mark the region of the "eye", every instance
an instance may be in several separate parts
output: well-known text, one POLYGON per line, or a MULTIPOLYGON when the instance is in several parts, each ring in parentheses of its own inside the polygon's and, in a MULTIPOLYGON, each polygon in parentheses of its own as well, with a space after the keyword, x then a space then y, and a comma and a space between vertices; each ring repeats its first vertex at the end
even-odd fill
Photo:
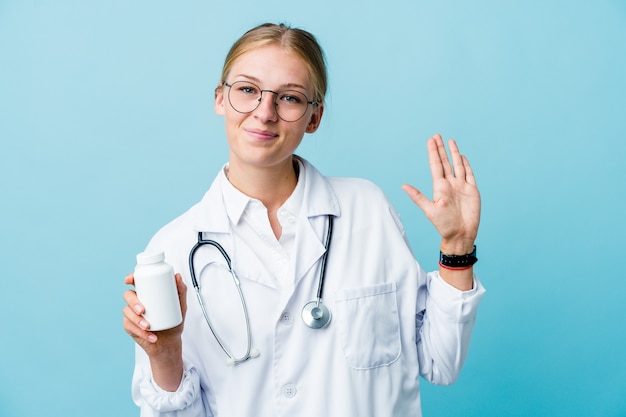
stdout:
POLYGON ((280 94, 280 101, 283 101, 290 104, 300 104, 307 100, 299 93, 295 91, 285 91, 280 94))
POLYGON ((259 88, 252 84, 243 83, 241 84, 237 83, 237 91, 243 94, 248 95, 259 95, 259 88))

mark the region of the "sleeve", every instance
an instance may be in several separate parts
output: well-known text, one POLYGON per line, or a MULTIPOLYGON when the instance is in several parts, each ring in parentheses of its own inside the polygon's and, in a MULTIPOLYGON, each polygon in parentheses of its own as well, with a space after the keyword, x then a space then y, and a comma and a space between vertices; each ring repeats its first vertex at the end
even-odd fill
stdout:
POLYGON ((183 377, 177 391, 171 392, 163 390, 154 382, 147 357, 140 347, 136 346, 136 361, 132 384, 132 397, 136 405, 140 407, 142 417, 196 417, 213 416, 204 402, 199 375, 196 369, 185 362, 183 377))
MULTIPOLYGON (((460 373, 468 352, 472 333, 476 319, 478 306, 485 292, 484 288, 475 274, 473 289, 468 291, 461 291, 446 283, 440 276, 438 270, 426 274, 418 262, 418 281, 416 311, 416 318, 417 348, 420 373, 427 381, 439 385, 449 385, 455 382, 460 373)), ((410 251, 411 246, 399 215, 393 207, 388 203, 389 211, 398 230, 401 234, 406 245, 410 251)))
POLYGON ((429 382, 440 385, 449 385, 455 382, 459 375, 467 355, 480 301, 486 291, 475 275, 473 290, 461 291, 448 284, 440 277, 438 271, 428 273, 424 288, 420 287, 418 291, 416 322, 417 334, 417 348, 420 367, 420 374, 429 382))

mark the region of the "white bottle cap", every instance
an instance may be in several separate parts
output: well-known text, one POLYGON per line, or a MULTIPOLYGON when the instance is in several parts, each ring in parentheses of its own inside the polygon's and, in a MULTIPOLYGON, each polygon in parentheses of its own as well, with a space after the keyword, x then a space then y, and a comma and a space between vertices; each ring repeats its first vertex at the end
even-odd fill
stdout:
POLYGON ((137 263, 141 265, 145 265, 157 263, 164 261, 165 258, 163 250, 159 252, 143 252, 136 255, 137 263))

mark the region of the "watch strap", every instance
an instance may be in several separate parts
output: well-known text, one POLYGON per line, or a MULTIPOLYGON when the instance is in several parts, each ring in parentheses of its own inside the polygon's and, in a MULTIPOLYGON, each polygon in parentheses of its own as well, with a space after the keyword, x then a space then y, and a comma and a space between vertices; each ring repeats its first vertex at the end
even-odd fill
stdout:
POLYGON ((474 245, 471 253, 463 255, 453 255, 445 254, 440 251, 439 264, 443 267, 449 269, 468 269, 477 262, 476 251, 476 245, 474 245))

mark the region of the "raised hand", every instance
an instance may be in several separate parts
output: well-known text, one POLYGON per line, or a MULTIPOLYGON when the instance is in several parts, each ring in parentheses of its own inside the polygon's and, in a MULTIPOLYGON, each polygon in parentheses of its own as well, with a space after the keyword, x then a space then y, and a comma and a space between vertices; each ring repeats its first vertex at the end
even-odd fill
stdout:
POLYGON ((455 141, 449 139, 448 144, 452 161, 450 163, 441 135, 435 134, 427 143, 430 167, 433 183, 433 197, 431 201, 415 187, 406 184, 402 187, 409 196, 421 209, 440 234, 442 238, 441 251, 448 254, 463 255, 471 252, 477 235, 480 218, 480 196, 472 170, 466 157, 461 155, 455 141))

